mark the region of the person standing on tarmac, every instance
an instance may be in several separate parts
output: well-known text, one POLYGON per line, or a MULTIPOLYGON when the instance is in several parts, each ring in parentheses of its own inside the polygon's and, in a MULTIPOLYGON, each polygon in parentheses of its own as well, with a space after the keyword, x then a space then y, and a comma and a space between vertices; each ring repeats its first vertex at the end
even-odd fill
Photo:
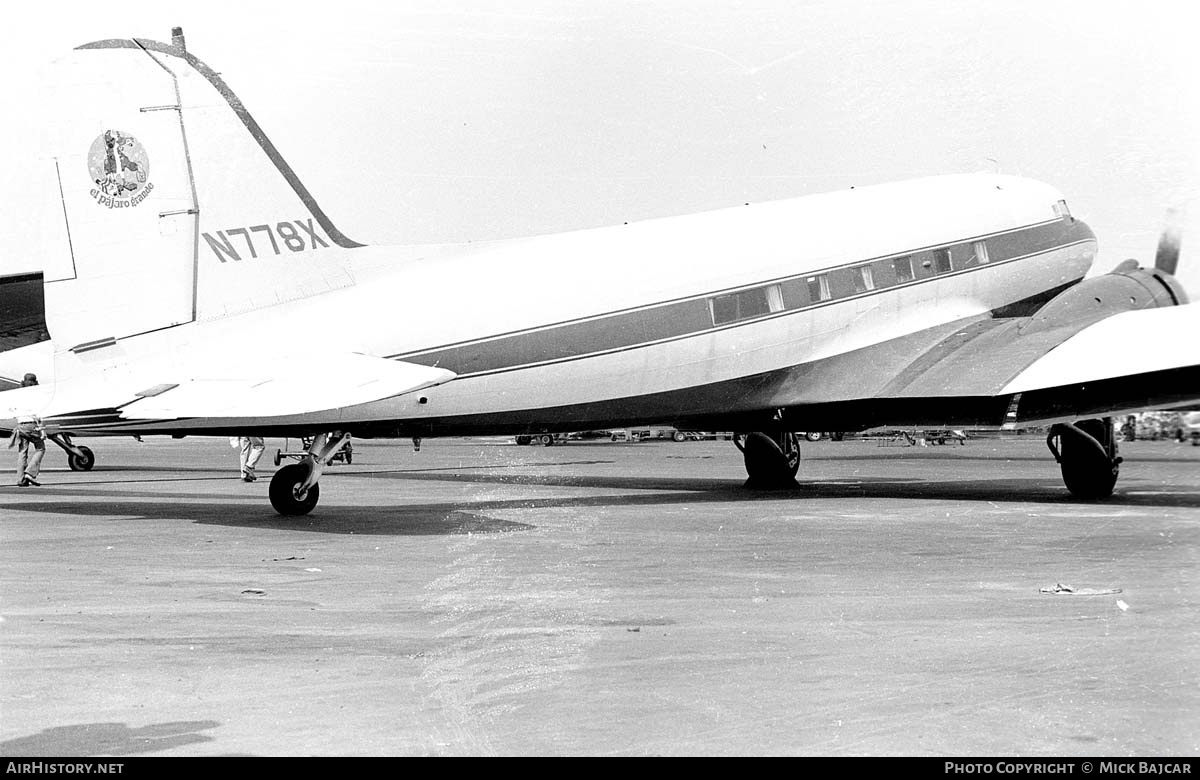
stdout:
POLYGON ((255 469, 265 450, 265 443, 263 438, 258 436, 243 436, 238 438, 238 443, 240 447, 241 477, 242 481, 247 482, 256 481, 255 469))
MULTIPOLYGON (((45 452, 45 432, 40 420, 35 416, 26 416, 19 418, 10 438, 9 447, 17 446, 18 452, 17 465, 18 487, 41 486, 37 479, 45 452)), ((34 373, 26 373, 21 383, 22 388, 39 384, 34 373)))

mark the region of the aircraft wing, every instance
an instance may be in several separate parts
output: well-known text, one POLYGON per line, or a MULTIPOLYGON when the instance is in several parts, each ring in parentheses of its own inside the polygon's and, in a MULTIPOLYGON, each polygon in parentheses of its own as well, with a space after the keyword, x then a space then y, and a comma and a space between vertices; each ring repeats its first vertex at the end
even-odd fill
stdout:
POLYGON ((1200 326, 1200 308, 1194 305, 1122 312, 1091 325, 1065 340, 1016 376, 1001 392, 1013 393, 1177 369, 1200 366, 1200 341, 1195 337, 1200 326))
POLYGON ((444 369, 352 353, 336 355, 312 356, 306 361, 268 362, 241 376, 229 378, 195 378, 179 383, 169 382, 144 388, 136 393, 136 399, 120 408, 123 419, 160 420, 187 418, 259 418, 313 414, 377 401, 443 383, 455 377, 454 373, 444 369))
POLYGON ((984 315, 964 325, 960 322, 820 361, 802 368, 774 387, 764 389, 771 404, 782 408, 816 405, 836 412, 841 406, 869 424, 958 420, 975 415, 977 425, 1000 425, 1006 422, 1042 422, 1147 409, 1180 407, 1200 403, 1200 342, 1191 335, 1200 332, 1200 305, 1186 305, 1127 311, 1107 316, 1052 322, 1027 317, 995 319, 984 315))
POLYGON ((457 375, 448 370, 354 353, 312 354, 302 360, 262 360, 209 368, 195 368, 182 377, 180 371, 164 367, 113 382, 76 381, 11 390, 0 397, 0 425, 24 415, 39 415, 51 429, 104 432, 122 430, 124 421, 174 421, 216 423, 225 428, 258 425, 286 418, 290 424, 338 424, 340 410, 409 393, 449 381, 457 375))

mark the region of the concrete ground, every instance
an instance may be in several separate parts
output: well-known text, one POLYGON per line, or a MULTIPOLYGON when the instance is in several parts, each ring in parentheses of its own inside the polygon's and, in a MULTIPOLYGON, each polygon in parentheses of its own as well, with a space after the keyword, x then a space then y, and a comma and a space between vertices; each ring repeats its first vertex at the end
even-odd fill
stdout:
POLYGON ((0 753, 7 756, 408 755, 639 755, 1196 756, 1200 743, 1200 448, 1159 441, 1129 443, 1116 497, 1100 504, 1071 502, 1039 437, 939 447, 885 447, 866 441, 806 443, 798 488, 782 493, 747 492, 739 454, 729 442, 573 443, 521 448, 503 439, 427 440, 419 453, 402 443, 356 442, 353 463, 329 468, 315 513, 297 520, 276 516, 266 499, 272 456, 285 442, 271 439, 258 484, 237 480, 237 454, 224 439, 84 439, 98 454, 94 472, 67 471, 64 453, 51 446, 41 488, 0 487, 0 753))

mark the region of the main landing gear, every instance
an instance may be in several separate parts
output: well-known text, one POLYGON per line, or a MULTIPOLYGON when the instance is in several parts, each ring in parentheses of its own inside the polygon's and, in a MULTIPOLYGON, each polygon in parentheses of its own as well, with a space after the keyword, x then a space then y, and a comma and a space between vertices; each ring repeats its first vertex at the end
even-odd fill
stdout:
POLYGON ((1059 423, 1052 426, 1047 437, 1047 445, 1060 466, 1065 485, 1074 497, 1085 500, 1107 499, 1112 493, 1119 473, 1119 466, 1122 460, 1117 454, 1117 442, 1112 418, 1085 420, 1074 423, 1059 423))
POLYGON ((756 489, 780 489, 794 486, 800 460, 799 436, 792 432, 752 432, 745 434, 739 434, 734 437, 734 443, 743 454, 748 478, 745 486, 756 489))
POLYGON ((308 450, 297 463, 282 467, 273 475, 269 488, 269 498, 276 511, 285 516, 298 516, 308 514, 316 505, 319 498, 319 480, 325 466, 352 439, 349 433, 321 433, 314 437, 308 450))
POLYGON ((70 434, 64 433, 49 434, 47 438, 67 452, 68 458, 68 465, 72 471, 90 471, 95 464, 95 456, 92 450, 85 446, 72 444, 70 434))

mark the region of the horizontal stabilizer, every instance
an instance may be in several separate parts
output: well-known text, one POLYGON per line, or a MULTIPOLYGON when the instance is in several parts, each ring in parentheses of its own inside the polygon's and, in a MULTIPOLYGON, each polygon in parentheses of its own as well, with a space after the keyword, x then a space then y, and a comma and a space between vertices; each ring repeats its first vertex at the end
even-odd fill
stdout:
POLYGON ((457 376, 449 370, 352 353, 331 356, 311 355, 303 361, 269 361, 222 378, 195 378, 176 384, 169 382, 144 388, 137 392, 138 399, 123 406, 120 414, 124 419, 159 420, 190 418, 265 418, 323 412, 374 402, 447 382, 457 376))

